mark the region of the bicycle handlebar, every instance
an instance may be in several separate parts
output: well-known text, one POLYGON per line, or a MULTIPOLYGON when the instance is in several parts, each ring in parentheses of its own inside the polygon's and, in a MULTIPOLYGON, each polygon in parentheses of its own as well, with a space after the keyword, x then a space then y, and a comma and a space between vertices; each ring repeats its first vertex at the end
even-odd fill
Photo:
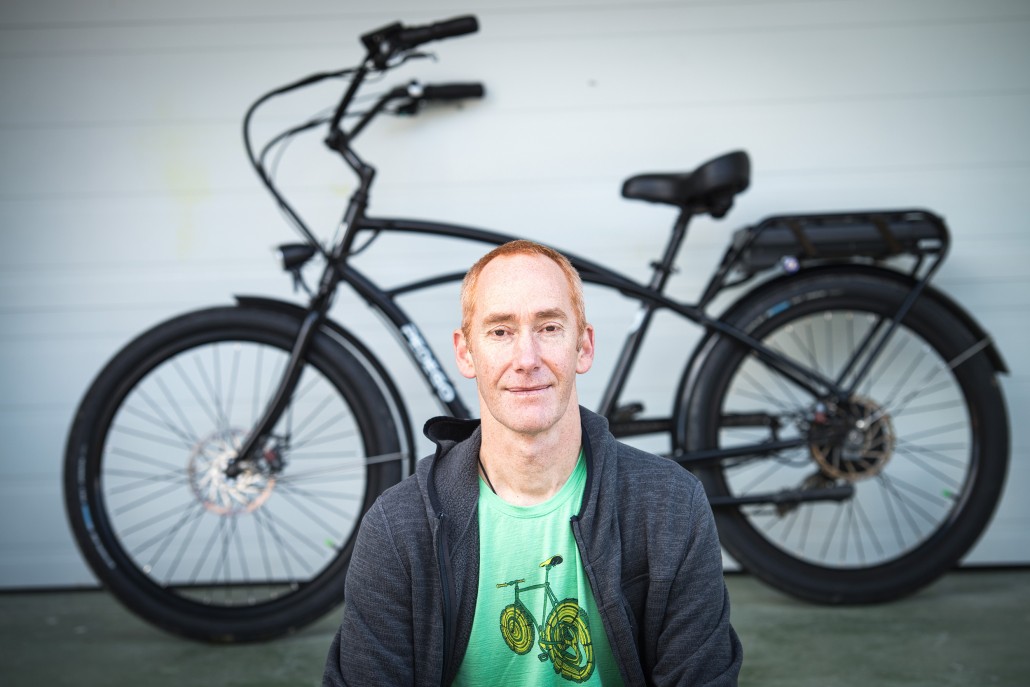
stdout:
POLYGON ((475 83, 456 83, 433 85, 426 85, 422 88, 421 97, 424 100, 448 101, 472 98, 483 98, 485 91, 483 84, 477 82, 475 83))
POLYGON ((412 48, 431 41, 444 39, 472 33, 478 31, 478 21, 474 15, 465 15, 447 20, 436 22, 425 26, 402 29, 397 38, 397 42, 401 48, 412 48))
MULTIPOLYGON (((272 147, 299 133, 328 122, 327 146, 342 155, 346 163, 361 178, 361 186, 352 198, 343 224, 352 228, 354 218, 360 216, 367 201, 367 191, 376 170, 361 160, 349 144, 389 102, 407 99, 390 114, 416 114, 421 103, 433 101, 450 101, 483 97, 485 90, 481 83, 457 83, 421 86, 416 81, 406 87, 397 87, 380 97, 371 108, 362 113, 349 113, 349 107, 368 74, 387 71, 402 64, 411 58, 426 56, 412 51, 416 46, 432 41, 478 32, 478 21, 474 15, 466 15, 425 25, 405 27, 399 21, 362 35, 361 40, 368 52, 360 65, 354 68, 316 74, 266 93, 249 107, 243 122, 243 135, 247 156, 262 182, 307 242, 322 252, 327 252, 276 187, 264 164, 265 156, 272 147), (259 157, 255 157, 250 137, 250 121, 255 110, 269 99, 327 79, 348 76, 351 81, 331 116, 318 118, 280 133, 266 144, 259 157), (348 114, 360 116, 359 120, 348 132, 339 127, 348 114)), ((348 251, 352 235, 348 233, 341 241, 335 253, 348 251)))
POLYGON ((405 27, 397 22, 363 35, 360 39, 368 51, 369 56, 381 69, 393 55, 429 42, 464 35, 478 31, 478 21, 474 15, 465 15, 423 26, 405 27))

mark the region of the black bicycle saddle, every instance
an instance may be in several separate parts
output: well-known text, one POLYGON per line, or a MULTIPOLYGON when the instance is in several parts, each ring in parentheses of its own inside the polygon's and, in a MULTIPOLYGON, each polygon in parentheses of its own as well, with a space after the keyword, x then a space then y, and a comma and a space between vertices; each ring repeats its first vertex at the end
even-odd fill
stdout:
POLYGON ((732 206, 734 196, 748 188, 750 175, 750 160, 745 151, 735 151, 710 160, 689 173, 652 173, 636 175, 626 180, 622 188, 622 195, 627 198, 674 205, 696 214, 707 213, 716 218, 722 218, 732 206))

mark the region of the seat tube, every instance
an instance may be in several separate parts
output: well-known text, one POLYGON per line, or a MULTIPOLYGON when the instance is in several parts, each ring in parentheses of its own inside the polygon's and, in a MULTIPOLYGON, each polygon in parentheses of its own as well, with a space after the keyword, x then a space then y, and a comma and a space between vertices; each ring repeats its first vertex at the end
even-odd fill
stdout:
MULTIPOLYGON (((616 409, 619 398, 624 388, 654 313, 657 308, 654 304, 644 301, 641 306, 622 347, 614 369, 603 395, 598 411, 602 415, 610 419, 616 409)), ((659 294, 663 292, 669 277, 674 270, 674 262, 685 237, 691 214, 689 210, 683 209, 677 219, 661 260, 651 264, 653 270, 649 288, 659 294)))

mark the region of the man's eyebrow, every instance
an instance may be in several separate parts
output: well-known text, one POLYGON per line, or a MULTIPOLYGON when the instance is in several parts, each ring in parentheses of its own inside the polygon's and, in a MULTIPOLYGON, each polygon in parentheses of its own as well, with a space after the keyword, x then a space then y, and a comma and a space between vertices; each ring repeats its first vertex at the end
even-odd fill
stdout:
MULTIPOLYGON (((481 321, 482 325, 489 326, 511 322, 518 319, 514 313, 500 312, 486 314, 481 321)), ((567 314, 562 308, 551 308, 536 312, 533 316, 535 320, 548 320, 552 319, 565 321, 569 319, 567 314)))
POLYGON ((481 320, 481 324, 487 326, 509 322, 515 319, 514 315, 510 313, 496 312, 498 313, 490 313, 484 316, 481 320))
POLYGON ((568 320, 568 315, 560 308, 553 308, 537 312, 535 316, 536 320, 548 320, 552 319, 563 320, 568 320))

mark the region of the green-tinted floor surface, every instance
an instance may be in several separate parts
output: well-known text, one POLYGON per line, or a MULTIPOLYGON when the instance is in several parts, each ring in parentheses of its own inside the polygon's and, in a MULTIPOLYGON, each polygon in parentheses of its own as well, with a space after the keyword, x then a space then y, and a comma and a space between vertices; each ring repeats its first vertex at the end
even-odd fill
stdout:
MULTIPOLYGON (((916 686, 937 687, 1030 687, 1030 571, 1026 570, 954 572, 915 596, 890 604, 846 608, 814 606, 785 597, 746 575, 731 575, 727 579, 733 604, 733 621, 746 650, 740 685, 770 687, 916 686)), ((0 593, 0 685, 105 685, 109 686, 216 685, 318 685, 330 640, 338 623, 339 608, 296 635, 256 645, 210 646, 172 637, 135 618, 104 592, 0 593)))

